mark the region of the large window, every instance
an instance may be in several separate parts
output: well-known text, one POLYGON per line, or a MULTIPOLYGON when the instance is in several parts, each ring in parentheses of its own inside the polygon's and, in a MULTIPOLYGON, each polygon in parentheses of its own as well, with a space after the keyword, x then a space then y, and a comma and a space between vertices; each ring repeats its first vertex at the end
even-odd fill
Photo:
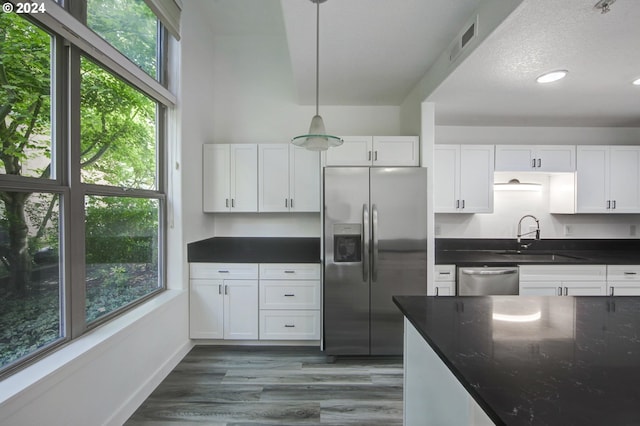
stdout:
POLYGON ((164 173, 165 115, 172 96, 157 77, 166 60, 161 44, 163 28, 143 0, 65 0, 64 7, 110 44, 94 42, 101 39, 89 30, 76 45, 76 34, 65 25, 42 15, 25 16, 12 13, 0 13, 0 375, 6 374, 132 307, 164 289, 165 183, 164 173), (133 71, 124 57, 109 52, 113 47, 152 77, 133 71), (94 58, 104 58, 108 64, 94 58))

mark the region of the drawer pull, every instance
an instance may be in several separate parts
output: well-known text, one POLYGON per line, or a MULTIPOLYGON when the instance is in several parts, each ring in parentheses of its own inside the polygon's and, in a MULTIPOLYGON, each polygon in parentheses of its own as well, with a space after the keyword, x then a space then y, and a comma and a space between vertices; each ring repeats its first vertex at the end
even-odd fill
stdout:
POLYGON ((625 271, 624 274, 625 275, 637 275, 637 273, 635 272, 629 272, 625 271))
POLYGON ((293 274, 296 272, 293 270, 285 270, 284 273, 289 274, 293 274))
POLYGON ((285 324, 284 327, 287 328, 295 328, 295 325, 289 324, 285 324))
POLYGON ((293 297, 296 295, 294 294, 284 294, 285 297, 293 297))
POLYGON ((218 270, 218 273, 229 273, 229 270, 218 270))

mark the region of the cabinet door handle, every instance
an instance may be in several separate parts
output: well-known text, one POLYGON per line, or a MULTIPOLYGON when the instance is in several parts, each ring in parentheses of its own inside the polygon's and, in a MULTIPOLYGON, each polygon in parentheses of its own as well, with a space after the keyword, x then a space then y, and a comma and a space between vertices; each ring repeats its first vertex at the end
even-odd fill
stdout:
POLYGON ((227 295, 228 295, 228 285, 225 285, 224 288, 224 294, 227 295))
POLYGON ((228 209, 229 205, 229 200, 227 197, 225 200, 225 207, 227 207, 228 209))
POLYGON ((461 208, 464 209, 465 207, 465 200, 463 199, 461 204, 461 208))
POLYGON ((560 287, 558 287, 557 295, 560 296, 562 296, 562 288, 560 287))
POLYGON ((532 160, 532 168, 535 168, 536 166, 536 160, 534 157, 532 160))
POLYGON ((296 326, 292 324, 285 324, 284 327, 287 328, 293 328, 296 326))
POLYGON ((231 207, 234 208, 235 206, 235 201, 232 197, 231 202, 231 207))
POLYGON ((295 297, 295 294, 284 294, 285 297, 295 297))
POLYGON ((370 151, 368 151, 368 161, 371 161, 372 156, 372 152, 370 151))
POLYGON ((439 296, 439 287, 435 287, 435 296, 439 296))
POLYGON ((222 294, 222 285, 217 286, 219 287, 218 290, 219 290, 219 294, 222 294))
POLYGON ((377 161, 378 159, 378 154, 377 150, 375 151, 374 152, 374 161, 377 161))
POLYGON ((567 296, 568 296, 568 287, 564 287, 564 295, 567 296))
POLYGON ((616 200, 613 200, 612 203, 612 209, 616 209, 616 200))
POLYGON ((294 208, 294 201, 291 197, 290 202, 290 208, 294 208))
POLYGON ((609 200, 607 200, 607 204, 606 208, 609 209, 611 208, 611 201, 609 200))
POLYGON ((613 285, 610 289, 610 296, 614 296, 614 288, 613 285))
POLYGON ((456 200, 456 209, 460 208, 460 200, 456 200))
POLYGON ((288 200, 289 199, 285 198, 285 204, 284 202, 285 207, 288 207, 288 200))
POLYGON ((537 167, 540 168, 541 168, 541 159, 539 159, 541 158, 537 159, 537 167))

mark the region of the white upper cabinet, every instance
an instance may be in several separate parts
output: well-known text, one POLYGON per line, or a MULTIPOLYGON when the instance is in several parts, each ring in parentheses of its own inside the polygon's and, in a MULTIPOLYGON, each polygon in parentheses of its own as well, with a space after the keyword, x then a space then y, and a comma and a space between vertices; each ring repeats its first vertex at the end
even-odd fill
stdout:
POLYGON ((577 150, 576 199, 576 213, 640 213, 640 146, 579 146, 577 150))
POLYGON ((327 149, 325 156, 325 166, 380 166, 384 167, 403 166, 419 166, 419 138, 415 136, 345 136, 343 145, 327 149))
POLYGON ((532 171, 555 172, 571 172, 575 171, 576 157, 576 147, 572 145, 541 145, 537 146, 515 145, 496 145, 495 150, 495 171, 532 171))
POLYGON ((320 212, 320 160, 319 153, 287 144, 260 144, 259 148, 258 161, 259 176, 258 183, 258 211, 263 212, 320 212))
POLYGON ((257 144, 205 144, 203 148, 203 212, 257 212, 257 144))
POLYGON ((494 145, 436 145, 434 151, 434 212, 439 213, 491 213, 493 209, 494 145))

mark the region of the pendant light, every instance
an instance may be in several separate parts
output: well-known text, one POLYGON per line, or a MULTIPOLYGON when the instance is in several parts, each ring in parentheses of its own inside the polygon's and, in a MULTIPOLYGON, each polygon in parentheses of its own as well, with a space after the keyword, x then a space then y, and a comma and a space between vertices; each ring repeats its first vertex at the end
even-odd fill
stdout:
POLYGON ((322 118, 319 114, 319 14, 320 4, 327 0, 309 0, 317 5, 316 34, 316 113, 312 119, 308 134, 297 136, 292 139, 292 143, 297 146, 300 146, 313 151, 324 151, 331 147, 335 147, 341 145, 344 141, 339 137, 326 134, 324 123, 322 118))

